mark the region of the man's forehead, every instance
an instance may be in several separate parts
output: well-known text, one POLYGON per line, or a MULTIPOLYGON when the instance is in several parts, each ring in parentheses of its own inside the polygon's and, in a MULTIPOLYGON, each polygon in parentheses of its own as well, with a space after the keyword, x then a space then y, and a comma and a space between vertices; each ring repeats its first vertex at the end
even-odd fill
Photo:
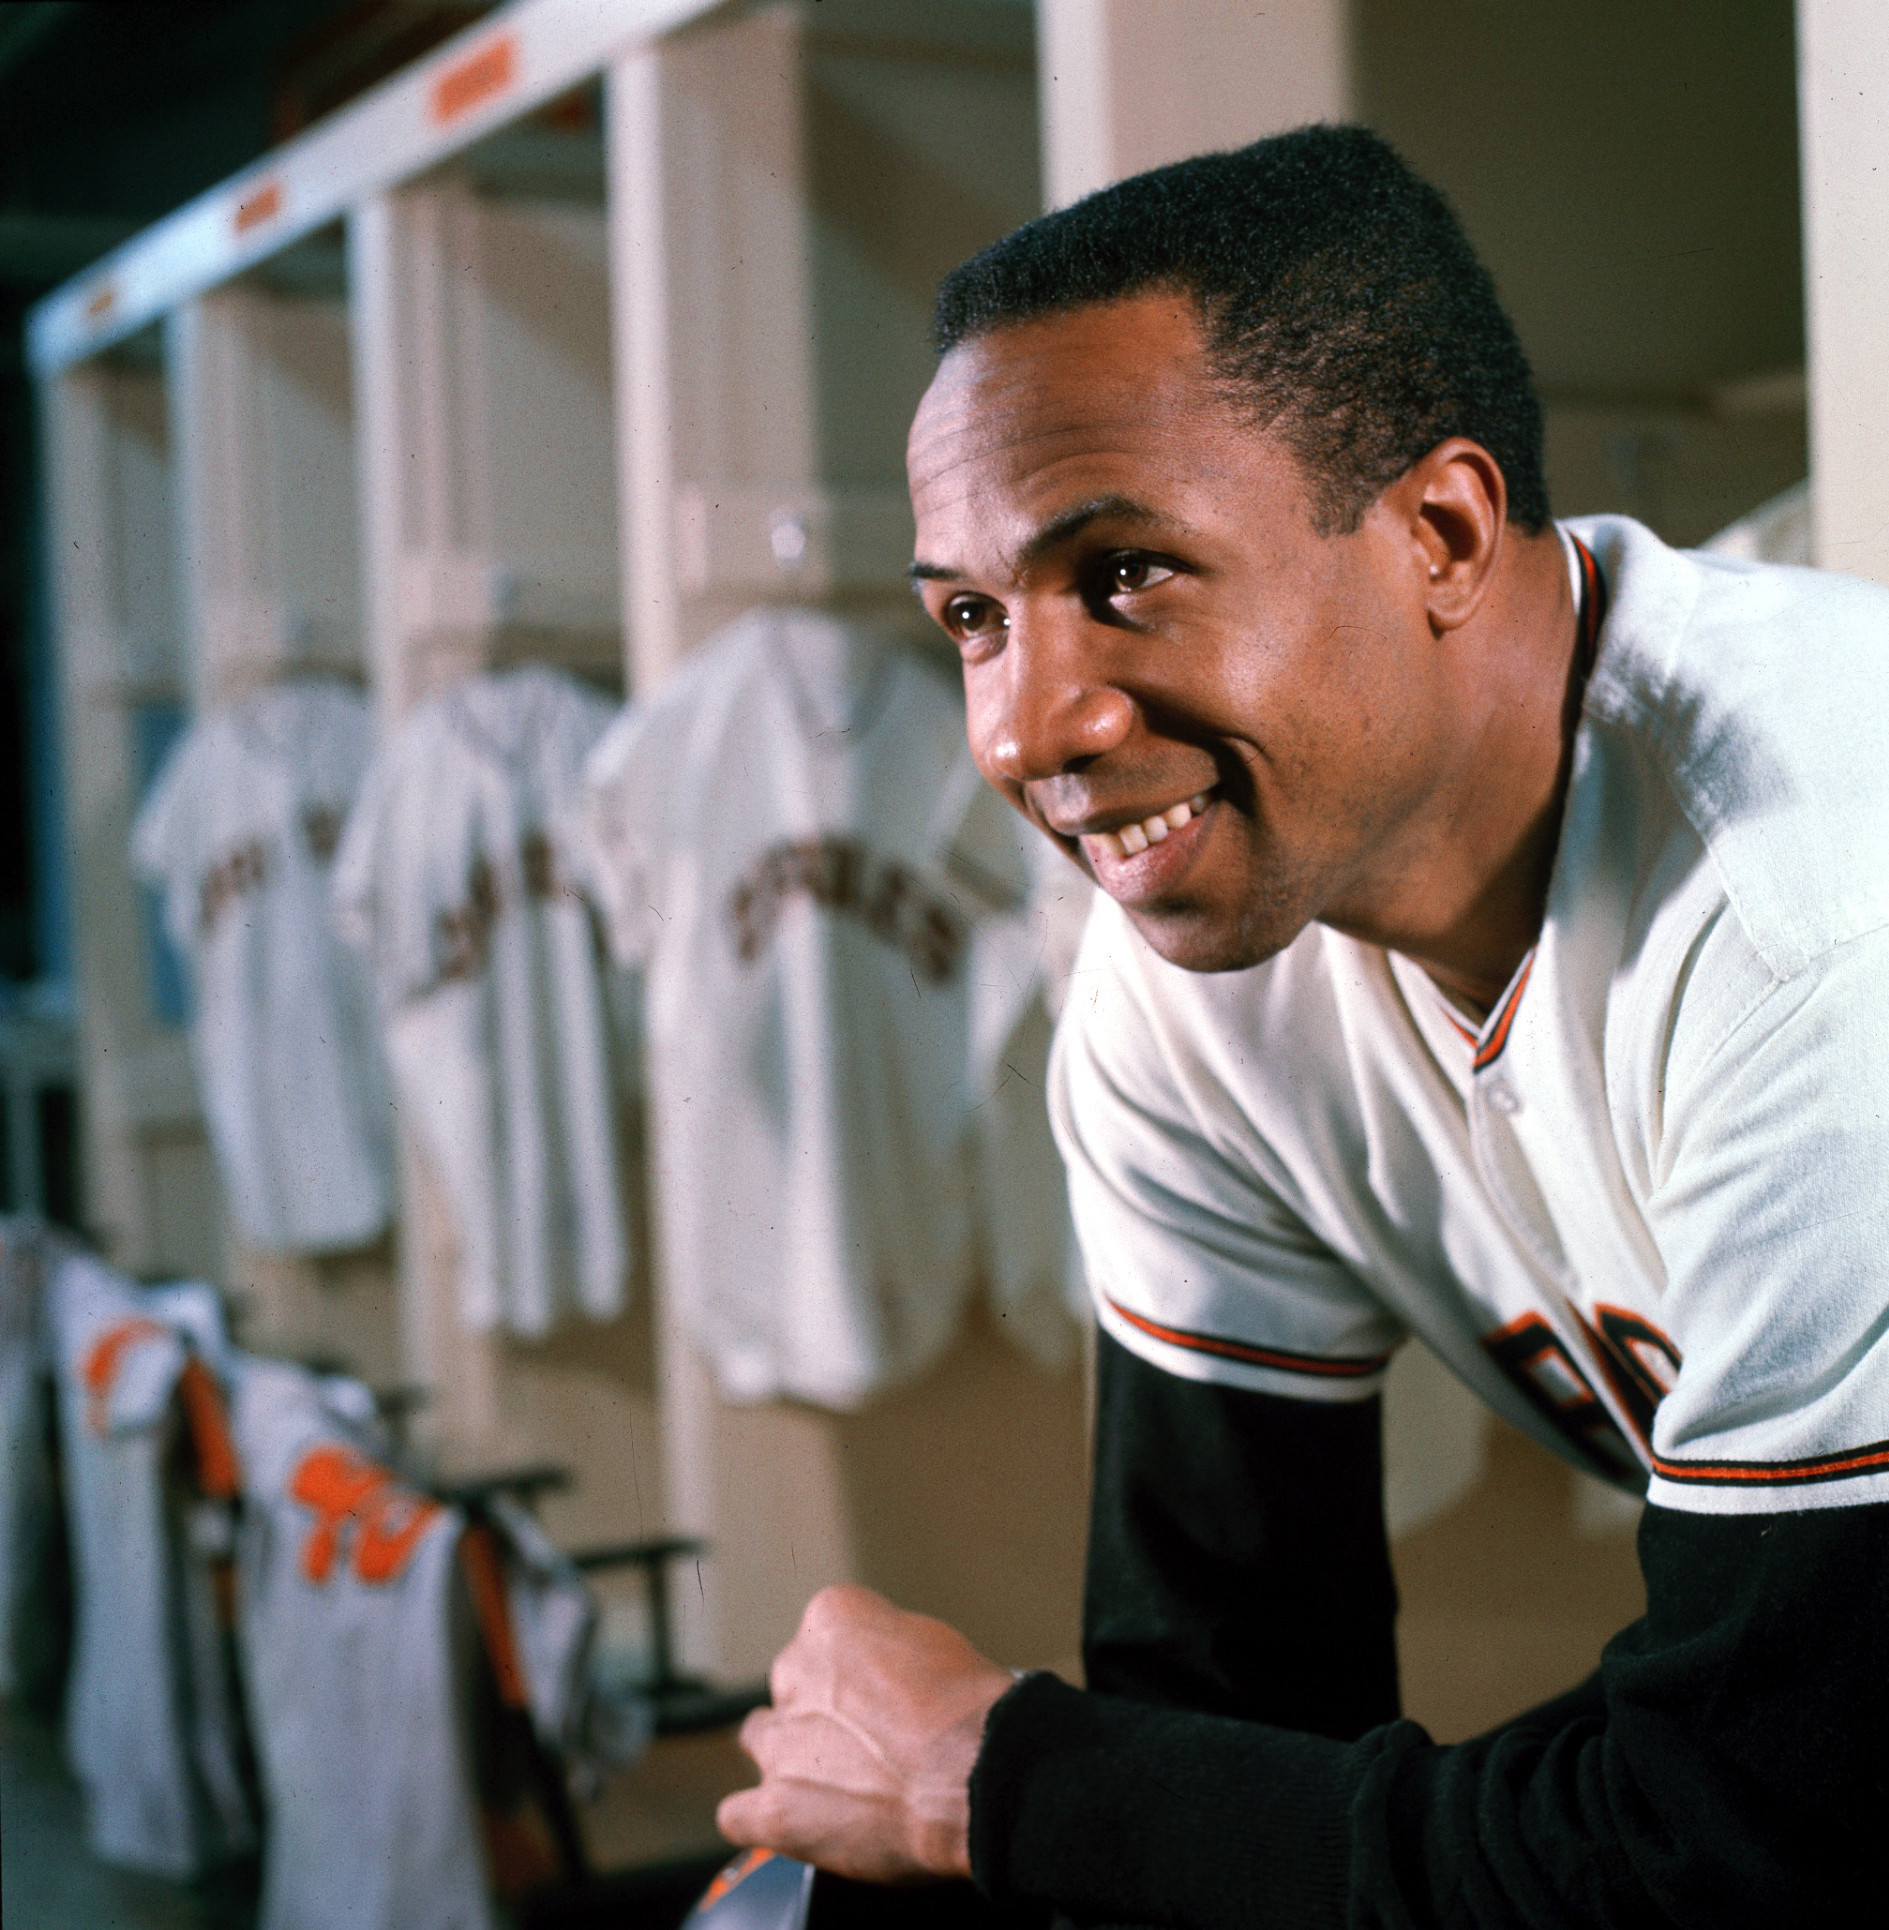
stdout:
POLYGON ((914 504, 921 520, 949 515, 969 496, 1015 490, 1034 500, 1069 490, 1130 489, 1141 474, 1196 451, 1204 419, 1223 414, 1223 400, 1208 373, 1191 307, 1166 297, 1119 303, 1039 319, 972 339, 947 354, 915 418, 907 457, 914 504))
POLYGON ((971 338, 946 354, 919 408, 911 437, 914 463, 928 450, 951 454, 1024 448, 1036 442, 1138 427, 1179 407, 1207 404, 1211 386, 1197 324, 1189 307, 1174 300, 1141 298, 1037 318, 971 338))

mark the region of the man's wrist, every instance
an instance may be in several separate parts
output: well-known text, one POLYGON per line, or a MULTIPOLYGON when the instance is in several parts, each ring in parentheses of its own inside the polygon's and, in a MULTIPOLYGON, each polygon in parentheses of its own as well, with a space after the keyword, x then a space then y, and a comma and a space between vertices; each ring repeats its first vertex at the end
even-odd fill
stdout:
POLYGON ((1006 1872, 1005 1843, 1016 1763, 1005 1754, 1011 1740, 1021 1740, 1027 1749, 1034 1686, 1044 1680, 1064 1690, 1069 1687, 1050 1671, 1012 1671, 1013 1684, 988 1710, 968 1785, 967 1874, 986 1895, 997 1901, 1013 1894, 1006 1872), (1011 1717, 1022 1716, 1022 1738, 1012 1730, 1011 1717))

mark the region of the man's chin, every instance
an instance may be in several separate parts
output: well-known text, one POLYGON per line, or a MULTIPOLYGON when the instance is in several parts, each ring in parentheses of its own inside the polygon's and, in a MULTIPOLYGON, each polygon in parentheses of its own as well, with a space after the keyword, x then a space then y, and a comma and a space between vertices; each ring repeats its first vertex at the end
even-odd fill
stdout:
POLYGON ((1243 970, 1264 962, 1285 948, 1303 927, 1303 920, 1290 931, 1261 930, 1251 917, 1230 916, 1201 907, 1140 907, 1123 907, 1133 925, 1150 947, 1169 964, 1192 973, 1211 974, 1243 970))

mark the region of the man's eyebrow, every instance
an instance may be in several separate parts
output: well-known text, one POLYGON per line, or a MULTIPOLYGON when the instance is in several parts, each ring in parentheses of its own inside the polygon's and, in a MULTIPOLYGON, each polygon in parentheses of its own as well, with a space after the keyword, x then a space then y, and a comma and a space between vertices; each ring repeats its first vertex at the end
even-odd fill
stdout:
MULTIPOLYGON (((1186 534, 1190 528, 1146 504, 1124 495, 1112 494, 1072 506, 1034 532, 1017 554, 1016 566, 1020 571, 1029 568, 1096 521, 1107 520, 1137 524, 1159 524, 1186 534)), ((919 560, 910 565, 906 575, 915 584, 926 581, 951 582, 961 580, 965 573, 960 569, 919 560)))

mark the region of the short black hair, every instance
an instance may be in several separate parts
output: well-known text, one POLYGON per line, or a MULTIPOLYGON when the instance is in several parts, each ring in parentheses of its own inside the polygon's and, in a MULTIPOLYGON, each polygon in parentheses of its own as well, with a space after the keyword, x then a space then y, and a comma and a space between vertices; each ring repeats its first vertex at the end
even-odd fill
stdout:
POLYGON ((1197 304, 1214 370, 1261 424, 1277 427, 1307 478, 1321 530, 1352 531, 1385 487, 1443 440, 1460 434, 1484 446, 1503 469, 1510 521, 1533 534, 1549 522, 1540 400, 1516 332, 1444 196, 1414 173, 1386 142, 1364 127, 1319 125, 1142 173, 1023 226, 958 267, 939 288, 934 339, 940 356, 964 341, 1031 319, 1165 288, 1186 292, 1197 304))

